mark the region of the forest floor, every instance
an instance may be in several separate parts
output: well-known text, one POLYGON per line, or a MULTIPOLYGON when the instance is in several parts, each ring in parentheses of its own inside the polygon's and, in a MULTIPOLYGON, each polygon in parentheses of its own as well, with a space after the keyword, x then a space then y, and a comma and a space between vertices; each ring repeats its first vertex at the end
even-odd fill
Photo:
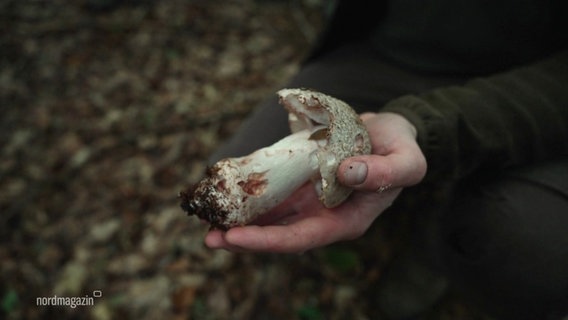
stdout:
MULTIPOLYGON (((0 71, 0 233, 1 245, 0 318, 7 319, 333 319, 381 319, 371 294, 400 241, 396 218, 382 220, 361 240, 329 246, 300 255, 238 254, 207 249, 202 242, 208 226, 186 215, 179 207, 178 193, 203 175, 207 156, 236 129, 241 121, 260 101, 272 95, 295 72, 322 25, 322 1, 259 1, 137 0, 29 1, 5 0, 0 5, 2 29, 0 71), (49 297, 93 297, 91 306, 50 306, 49 297)), ((473 319, 475 314, 456 297, 448 297, 423 319, 473 319)))

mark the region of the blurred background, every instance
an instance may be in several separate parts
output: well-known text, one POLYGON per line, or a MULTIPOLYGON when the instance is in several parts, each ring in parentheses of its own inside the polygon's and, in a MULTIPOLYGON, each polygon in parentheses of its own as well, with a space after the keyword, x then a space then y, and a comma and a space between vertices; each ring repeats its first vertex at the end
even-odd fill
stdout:
MULTIPOLYGON (((249 0, 210 1, 200 0, 52 0, 0 1, 1 34, 0 39, 0 229, 1 244, 0 319, 380 319, 373 303, 373 289, 401 239, 404 220, 385 217, 361 240, 340 244, 299 255, 239 254, 209 250, 202 245, 207 226, 185 215, 179 206, 178 193, 202 175, 208 155, 237 128, 241 120, 263 99, 275 98, 275 92, 297 69, 323 25, 331 2, 322 0, 259 1, 249 0), (37 306, 38 297, 94 297, 93 306, 37 306)), ((428 315, 429 319, 467 319, 468 311, 456 298, 447 299, 428 315)))

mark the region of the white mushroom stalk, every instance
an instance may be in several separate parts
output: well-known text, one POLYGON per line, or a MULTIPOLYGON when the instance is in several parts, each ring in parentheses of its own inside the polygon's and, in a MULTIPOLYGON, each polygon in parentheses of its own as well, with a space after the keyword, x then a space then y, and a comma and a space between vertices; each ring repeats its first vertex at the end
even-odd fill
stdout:
POLYGON ((208 169, 207 176, 187 192, 181 192, 182 208, 188 212, 210 222, 213 227, 225 229, 250 223, 264 213, 281 203, 302 185, 311 180, 322 203, 327 207, 334 207, 342 203, 351 193, 351 189, 339 184, 336 178, 336 171, 341 161, 346 157, 370 153, 370 144, 368 135, 361 121, 355 112, 344 102, 318 92, 298 89, 285 89, 278 92, 281 104, 288 110, 290 126, 292 134, 270 146, 260 149, 245 157, 223 159, 208 169))

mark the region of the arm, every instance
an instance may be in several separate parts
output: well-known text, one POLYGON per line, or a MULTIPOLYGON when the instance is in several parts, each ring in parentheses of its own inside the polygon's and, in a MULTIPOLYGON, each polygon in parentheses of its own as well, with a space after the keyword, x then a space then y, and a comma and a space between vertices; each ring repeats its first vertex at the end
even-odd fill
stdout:
POLYGON ((556 155, 568 153, 568 52, 563 52, 549 59, 530 66, 486 78, 473 80, 461 87, 442 88, 419 96, 407 96, 394 100, 384 107, 384 111, 394 112, 402 115, 416 126, 418 133, 418 142, 428 161, 429 171, 426 179, 431 180, 459 179, 478 169, 492 168, 496 169, 548 159, 556 155))

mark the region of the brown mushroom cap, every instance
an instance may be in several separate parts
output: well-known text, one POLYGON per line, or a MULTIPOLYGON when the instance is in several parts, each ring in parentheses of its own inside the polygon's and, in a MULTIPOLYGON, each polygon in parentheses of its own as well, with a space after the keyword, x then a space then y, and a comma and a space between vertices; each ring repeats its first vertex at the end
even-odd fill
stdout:
POLYGON ((343 202, 351 193, 351 189, 339 183, 336 173, 341 162, 347 158, 358 155, 370 154, 371 148, 369 135, 361 120, 355 111, 343 101, 315 91, 302 89, 283 89, 278 92, 280 103, 289 111, 289 122, 291 131, 295 132, 306 129, 310 129, 320 125, 326 127, 312 135, 325 135, 327 143, 318 150, 316 154, 318 159, 320 176, 313 180, 322 203, 329 208, 337 206, 343 202))

